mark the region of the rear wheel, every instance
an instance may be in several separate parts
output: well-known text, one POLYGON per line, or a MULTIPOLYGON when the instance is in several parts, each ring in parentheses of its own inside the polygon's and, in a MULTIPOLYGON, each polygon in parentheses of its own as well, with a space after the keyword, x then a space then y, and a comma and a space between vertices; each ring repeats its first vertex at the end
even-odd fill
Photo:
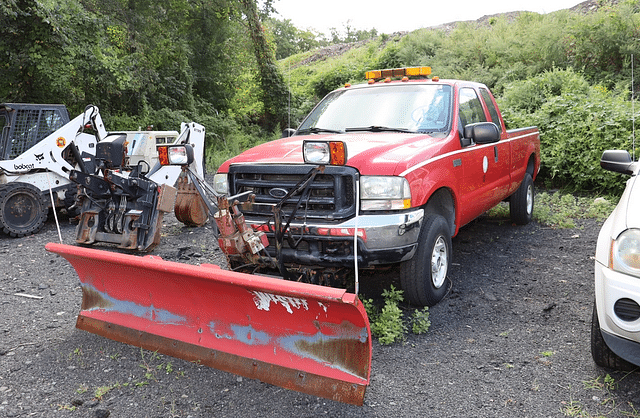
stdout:
POLYGON ((592 317, 591 336, 591 351, 594 362, 599 366, 612 369, 624 371, 629 371, 637 369, 637 367, 621 358, 610 349, 603 338, 598 318, 596 303, 594 302, 592 317))
POLYGON ((20 237, 38 232, 42 227, 47 218, 47 213, 48 207, 40 192, 37 188, 29 184, 16 182, 17 183, 9 183, 0 189, 0 226, 3 232, 13 237, 20 237))
POLYGON ((433 306, 444 298, 450 287, 450 282, 447 275, 451 262, 451 238, 448 225, 444 217, 434 214, 430 214, 425 217, 419 236, 417 251, 412 259, 402 263, 400 272, 402 288, 406 297, 411 304, 422 306, 433 306))
POLYGON ((510 205, 510 215, 512 222, 518 225, 527 225, 532 219, 532 215, 534 204, 534 189, 532 177, 529 173, 525 173, 524 179, 517 190, 509 199, 510 205))

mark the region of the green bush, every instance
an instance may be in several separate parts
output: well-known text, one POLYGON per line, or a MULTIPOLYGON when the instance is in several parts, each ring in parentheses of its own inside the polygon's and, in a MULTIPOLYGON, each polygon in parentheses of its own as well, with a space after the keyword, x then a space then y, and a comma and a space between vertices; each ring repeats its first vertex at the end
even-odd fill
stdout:
POLYGON ((561 187, 567 190, 621 192, 624 186, 621 176, 601 169, 599 162, 604 149, 632 149, 632 107, 626 92, 612 91, 602 86, 589 84, 583 76, 571 70, 554 69, 531 79, 511 83, 505 86, 504 93, 498 101, 508 127, 538 126, 541 133, 541 166, 540 179, 549 187, 561 187))
POLYGON ((427 332, 431 324, 429 317, 429 310, 427 306, 420 310, 416 309, 408 320, 406 319, 400 304, 404 300, 403 291, 396 289, 392 284, 389 290, 385 290, 381 293, 385 301, 382 310, 375 306, 372 299, 362 299, 368 316, 372 335, 378 338, 380 345, 389 345, 395 342, 403 340, 411 324, 411 331, 415 334, 422 334, 427 332))

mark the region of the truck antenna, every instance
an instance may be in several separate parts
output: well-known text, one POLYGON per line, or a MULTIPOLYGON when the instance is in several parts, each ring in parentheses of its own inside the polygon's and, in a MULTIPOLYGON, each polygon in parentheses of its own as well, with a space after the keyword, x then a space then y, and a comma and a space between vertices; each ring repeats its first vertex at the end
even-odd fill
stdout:
POLYGON ((287 90, 288 96, 288 113, 287 128, 291 128, 291 62, 289 62, 288 71, 288 92, 287 90))
POLYGON ((632 94, 631 98, 632 110, 632 158, 635 162, 635 98, 634 75, 634 54, 631 54, 631 72, 632 84, 631 89, 632 94))

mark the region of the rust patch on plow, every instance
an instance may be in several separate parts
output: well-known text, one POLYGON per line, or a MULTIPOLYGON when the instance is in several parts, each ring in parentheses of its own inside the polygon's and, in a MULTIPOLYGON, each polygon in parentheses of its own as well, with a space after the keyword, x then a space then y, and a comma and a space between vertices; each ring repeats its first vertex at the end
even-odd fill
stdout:
POLYGON ((154 256, 141 257, 93 249, 49 243, 46 248, 65 257, 73 266, 78 274, 83 290, 82 308, 77 321, 78 328, 109 338, 190 361, 199 361, 209 366, 301 392, 362 406, 366 387, 369 383, 371 362, 371 337, 369 323, 363 306, 356 296, 344 290, 228 271, 212 265, 196 266, 166 261, 154 256))
POLYGON ((83 297, 82 301, 81 310, 87 310, 95 308, 102 308, 107 309, 112 307, 113 303, 103 298, 101 294, 93 289, 86 286, 82 286, 83 297))
POLYGON ((347 382, 287 368, 272 364, 235 355, 204 347, 166 338, 121 326, 100 321, 80 315, 77 320, 77 328, 121 342, 189 361, 196 361, 207 366, 246 377, 255 379, 284 388, 349 404, 362 405, 365 395, 366 385, 347 382))

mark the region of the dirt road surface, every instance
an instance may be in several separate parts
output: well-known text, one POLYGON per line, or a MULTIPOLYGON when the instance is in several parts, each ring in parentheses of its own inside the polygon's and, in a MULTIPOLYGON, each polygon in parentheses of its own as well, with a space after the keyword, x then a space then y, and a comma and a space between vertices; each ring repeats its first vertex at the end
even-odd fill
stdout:
MULTIPOLYGON (((593 258, 600 221, 584 221, 575 229, 555 229, 535 223, 520 228, 502 219, 483 217, 466 226, 453 241, 452 290, 445 300, 430 310, 431 328, 425 335, 408 335, 404 342, 383 347, 374 340, 371 382, 362 407, 352 406, 295 392, 119 343, 74 328, 82 293, 74 270, 63 258, 44 250, 45 243, 59 241, 52 215, 44 228, 38 235, 16 239, 0 236, 0 251, 3 260, 0 275, 0 417, 266 417, 289 416, 373 417, 404 416, 439 417, 487 417, 640 416, 640 388, 637 373, 613 372, 596 367, 590 356, 590 329, 593 298, 593 258)), ((152 253, 173 261, 195 264, 216 262, 221 258, 209 228, 186 228, 170 217, 166 219, 162 243, 152 253)), ((393 270, 361 283, 361 290, 365 297, 379 297, 382 290, 397 281, 393 270)), ((65 216, 60 217, 62 241, 72 245, 76 229, 65 216)))

